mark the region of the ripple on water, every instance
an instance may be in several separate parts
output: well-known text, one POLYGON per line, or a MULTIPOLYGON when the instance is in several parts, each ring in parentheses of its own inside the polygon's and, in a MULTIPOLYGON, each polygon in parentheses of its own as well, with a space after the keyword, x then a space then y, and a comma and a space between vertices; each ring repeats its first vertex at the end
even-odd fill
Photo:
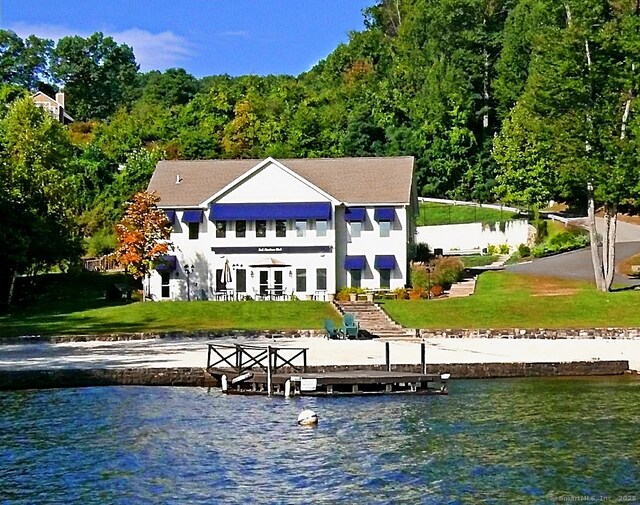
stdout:
POLYGON ((530 380, 452 381, 449 397, 391 396, 292 399, 224 396, 217 391, 193 388, 115 387, 0 393, 0 503, 300 503, 551 503, 551 496, 599 496, 638 495, 640 440, 636 382, 615 380, 530 380), (297 414, 306 407, 319 412, 320 422, 314 429, 296 426, 297 414))

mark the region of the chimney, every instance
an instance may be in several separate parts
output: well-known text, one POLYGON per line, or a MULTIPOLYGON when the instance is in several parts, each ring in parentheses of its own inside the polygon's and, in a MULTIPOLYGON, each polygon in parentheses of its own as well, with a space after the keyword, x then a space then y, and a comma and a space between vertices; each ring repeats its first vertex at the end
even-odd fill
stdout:
POLYGON ((58 104, 63 108, 65 107, 65 94, 63 93, 56 93, 56 97, 55 99, 58 104))

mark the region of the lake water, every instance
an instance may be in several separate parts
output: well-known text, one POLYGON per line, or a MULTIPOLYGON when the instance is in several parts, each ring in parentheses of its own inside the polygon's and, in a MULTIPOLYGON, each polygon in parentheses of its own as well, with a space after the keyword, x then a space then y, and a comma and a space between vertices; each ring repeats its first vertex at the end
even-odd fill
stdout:
POLYGON ((481 381, 450 381, 450 396, 382 396, 294 399, 224 396, 214 389, 114 387, 0 393, 0 503, 128 504, 133 503, 236 503, 455 504, 570 503, 600 500, 610 503, 640 503, 640 380, 573 380, 524 379, 481 381), (298 427, 295 421, 302 408, 313 408, 320 416, 317 428, 298 427))

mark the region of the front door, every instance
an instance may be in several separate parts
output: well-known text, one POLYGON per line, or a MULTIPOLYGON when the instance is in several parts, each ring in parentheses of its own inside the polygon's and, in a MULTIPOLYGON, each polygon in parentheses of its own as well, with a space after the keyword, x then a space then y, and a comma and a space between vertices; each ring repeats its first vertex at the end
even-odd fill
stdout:
POLYGON ((259 292, 262 296, 266 296, 268 292, 269 284, 269 271, 267 270, 260 270, 259 273, 259 292))
POLYGON ((276 297, 282 296, 283 292, 283 270, 274 270, 273 273, 274 278, 273 287, 273 292, 276 297))

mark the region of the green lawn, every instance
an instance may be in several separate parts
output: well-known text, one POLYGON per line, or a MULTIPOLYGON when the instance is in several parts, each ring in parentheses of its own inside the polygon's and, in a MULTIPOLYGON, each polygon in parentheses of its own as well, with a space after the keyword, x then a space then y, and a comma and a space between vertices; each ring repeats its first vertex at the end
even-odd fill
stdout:
POLYGON ((501 222, 519 218, 518 214, 508 211, 504 211, 478 206, 453 205, 438 203, 427 202, 420 204, 419 213, 417 220, 417 226, 425 226, 449 224, 456 224, 477 222, 490 223, 501 222))
POLYGON ((384 308, 398 323, 410 328, 454 329, 469 328, 548 328, 629 327, 640 326, 640 312, 638 308, 640 293, 633 291, 622 291, 610 293, 597 292, 591 283, 530 276, 505 272, 487 272, 479 276, 476 293, 470 297, 438 300, 389 300, 384 302, 384 308))
POLYGON ((329 303, 311 301, 269 302, 246 301, 238 302, 107 302, 104 297, 104 291, 109 284, 125 281, 122 275, 86 274, 42 276, 33 290, 44 294, 29 300, 29 305, 25 308, 0 316, 0 336, 84 334, 185 330, 259 330, 321 329, 325 318, 331 318, 337 322, 341 319, 329 303))
MULTIPOLYGON (((66 283, 64 276, 42 279, 51 290, 31 302, 30 307, 0 317, 0 337, 23 335, 50 335, 183 330, 266 330, 321 329, 325 318, 332 318, 336 323, 341 319, 329 303, 306 301, 280 302, 161 302, 109 303, 104 300, 104 286, 121 278, 105 275, 83 274, 69 277, 66 283)), ((384 300, 382 305, 393 318, 408 328, 458 329, 463 328, 514 328, 629 327, 640 326, 640 313, 637 309, 640 293, 633 291, 598 293, 591 283, 532 276, 507 272, 486 272, 479 277, 476 294, 466 298, 431 300, 384 300)))

